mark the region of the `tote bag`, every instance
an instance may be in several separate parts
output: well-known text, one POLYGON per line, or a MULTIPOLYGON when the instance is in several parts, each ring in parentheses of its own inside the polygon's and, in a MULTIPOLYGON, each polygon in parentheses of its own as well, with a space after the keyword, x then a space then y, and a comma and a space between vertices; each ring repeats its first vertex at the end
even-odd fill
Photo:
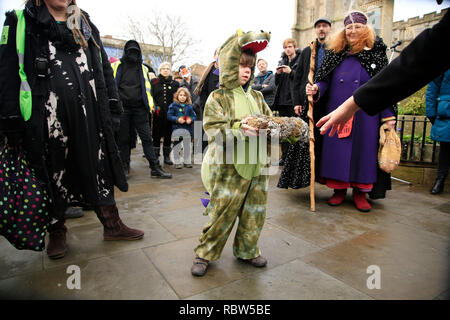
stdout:
POLYGON ((48 211, 49 201, 48 195, 43 184, 36 179, 24 156, 23 150, 19 147, 4 146, 2 149, 0 146, 0 234, 6 238, 14 247, 20 250, 24 249, 36 251, 42 251, 45 247, 45 236, 47 228, 49 224, 49 215, 48 211))

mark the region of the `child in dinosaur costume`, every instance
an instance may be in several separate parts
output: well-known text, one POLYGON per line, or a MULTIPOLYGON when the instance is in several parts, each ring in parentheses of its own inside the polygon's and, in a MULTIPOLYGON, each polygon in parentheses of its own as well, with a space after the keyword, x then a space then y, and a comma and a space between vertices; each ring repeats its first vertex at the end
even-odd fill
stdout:
POLYGON ((268 185, 268 175, 260 172, 266 164, 260 160, 252 164, 248 159, 248 136, 258 136, 258 129, 249 126, 246 122, 251 115, 258 114, 271 116, 271 112, 261 93, 251 89, 257 52, 266 47, 270 39, 269 32, 252 32, 244 33, 239 30, 222 45, 219 54, 219 67, 220 73, 219 88, 211 93, 205 105, 203 125, 209 141, 209 147, 202 164, 202 180, 211 198, 205 212, 211 219, 205 226, 199 239, 200 243, 195 249, 196 257, 190 272, 196 276, 204 276, 209 262, 219 258, 235 222, 239 218, 238 226, 233 246, 233 253, 236 257, 257 267, 264 267, 268 261, 261 256, 257 243, 265 220, 268 185), (225 143, 230 134, 235 142, 239 140, 246 145, 245 162, 237 161, 243 154, 238 155, 236 142, 232 147, 225 143), (232 162, 224 159, 233 151, 232 162), (220 157, 223 161, 217 161, 220 157))

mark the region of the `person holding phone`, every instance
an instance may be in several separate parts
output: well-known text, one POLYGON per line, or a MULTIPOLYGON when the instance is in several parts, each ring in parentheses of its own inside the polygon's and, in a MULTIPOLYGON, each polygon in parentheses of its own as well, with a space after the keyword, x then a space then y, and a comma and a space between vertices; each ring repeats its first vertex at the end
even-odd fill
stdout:
MULTIPOLYGON (((275 78, 275 85, 277 86, 274 103, 271 111, 277 111, 280 116, 285 116, 290 117, 295 115, 293 107, 293 88, 292 88, 294 76, 293 70, 295 70, 299 61, 301 50, 297 48, 297 44, 295 39, 289 38, 283 41, 283 53, 276 69, 275 78)), ((282 156, 279 165, 283 165, 289 144, 285 141, 282 145, 282 156)))

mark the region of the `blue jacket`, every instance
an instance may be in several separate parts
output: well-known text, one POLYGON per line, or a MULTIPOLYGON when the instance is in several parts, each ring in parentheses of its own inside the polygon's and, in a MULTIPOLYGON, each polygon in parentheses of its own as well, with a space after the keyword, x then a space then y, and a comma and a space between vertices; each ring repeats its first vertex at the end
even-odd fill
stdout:
POLYGON ((167 114, 167 118, 172 124, 172 130, 180 129, 185 129, 189 131, 192 138, 193 132, 193 125, 196 118, 196 114, 191 104, 185 105, 181 105, 175 102, 173 102, 169 107, 167 114), (178 119, 183 116, 190 117, 192 121, 189 125, 185 123, 181 124, 178 123, 178 119))
POLYGON ((436 141, 450 142, 450 68, 445 73, 432 81, 428 86, 426 93, 426 116, 429 118, 436 118, 431 130, 431 138, 436 141))

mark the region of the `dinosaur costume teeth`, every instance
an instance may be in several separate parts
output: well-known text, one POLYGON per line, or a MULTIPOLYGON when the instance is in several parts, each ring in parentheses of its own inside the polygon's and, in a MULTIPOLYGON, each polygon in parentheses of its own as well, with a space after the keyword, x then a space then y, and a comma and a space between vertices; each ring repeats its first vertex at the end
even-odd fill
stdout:
MULTIPOLYGON (((250 50, 255 54, 267 47, 270 40, 270 33, 263 31, 257 31, 243 32, 242 30, 238 30, 237 32, 227 39, 225 43, 221 47, 219 53, 219 64, 220 78, 219 83, 221 88, 232 89, 236 88, 240 86, 238 79, 239 63, 241 53, 245 50, 250 50)), ((250 86, 254 77, 253 73, 252 71, 250 86)))
POLYGON ((257 41, 252 41, 247 43, 242 46, 242 49, 243 51, 248 50, 252 51, 255 54, 261 51, 267 47, 268 43, 268 41, 266 40, 255 40, 257 41))

